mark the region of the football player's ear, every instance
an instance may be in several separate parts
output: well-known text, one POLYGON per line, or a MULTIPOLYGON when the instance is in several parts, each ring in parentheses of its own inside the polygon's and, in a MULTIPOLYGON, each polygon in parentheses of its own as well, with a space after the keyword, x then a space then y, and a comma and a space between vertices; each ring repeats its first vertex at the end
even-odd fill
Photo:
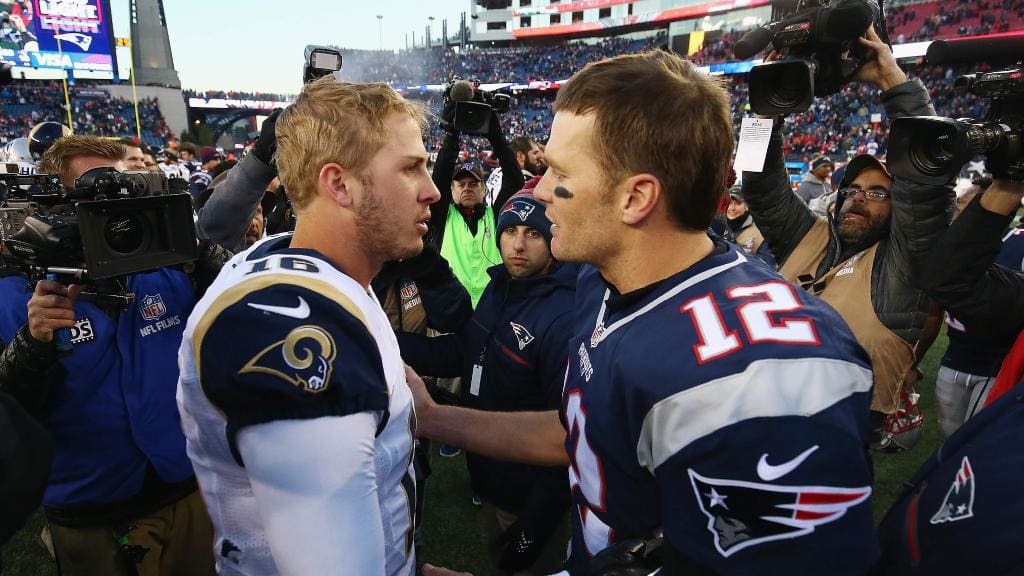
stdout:
POLYGON ((347 208, 353 205, 353 187, 355 183, 352 173, 336 163, 327 163, 319 170, 318 183, 320 192, 330 198, 334 203, 347 208))

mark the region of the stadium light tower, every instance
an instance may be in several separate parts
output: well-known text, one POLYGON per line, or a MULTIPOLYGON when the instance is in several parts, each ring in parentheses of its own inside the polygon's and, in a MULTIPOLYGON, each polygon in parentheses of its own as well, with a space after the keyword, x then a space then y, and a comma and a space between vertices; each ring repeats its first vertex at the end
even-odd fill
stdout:
POLYGON ((130 0, 132 58, 138 83, 144 85, 156 85, 180 88, 181 84, 174 66, 166 22, 163 0, 130 0))
POLYGON ((382 21, 384 17, 382 14, 377 14, 376 16, 378 23, 379 50, 379 51, 383 51, 382 42, 382 21))

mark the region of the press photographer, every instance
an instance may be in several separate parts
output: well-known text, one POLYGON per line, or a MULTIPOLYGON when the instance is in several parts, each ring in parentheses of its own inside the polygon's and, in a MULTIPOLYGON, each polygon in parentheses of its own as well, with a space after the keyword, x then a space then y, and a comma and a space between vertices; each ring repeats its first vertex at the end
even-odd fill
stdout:
POLYGON ((996 264, 1006 227, 1021 207, 1024 185, 1019 181, 995 180, 990 188, 970 202, 958 219, 938 238, 921 268, 921 286, 967 328, 989 336, 996 346, 1013 344, 977 413, 968 418, 917 471, 880 525, 884 557, 879 574, 899 575, 971 573, 980 574, 1016 574, 1024 567, 1024 551, 1020 549, 1018 533, 1006 527, 1018 525, 1024 514, 1024 502, 1019 496, 1019 472, 1024 464, 1024 274, 996 264))
MULTIPOLYGON (((193 230, 152 230, 155 203, 168 209, 161 195, 137 197, 148 192, 134 186, 130 175, 119 174, 126 149, 119 142, 88 136, 73 136, 60 139, 44 154, 39 173, 55 175, 69 205, 50 205, 26 217, 27 227, 46 233, 34 235, 5 234, 5 244, 32 239, 58 240, 59 250, 22 251, 12 255, 22 268, 36 274, 71 274, 64 283, 17 274, 0 280, 0 390, 12 395, 44 424, 54 438, 53 468, 42 500, 61 574, 212 574, 211 528, 187 455, 175 400, 178 349, 185 321, 196 300, 229 255, 211 243, 199 243, 199 262, 182 264, 182 250, 150 251, 149 270, 140 268, 148 247, 161 247, 156 237, 175 232, 191 241, 188 260, 194 257, 195 243, 193 230), (57 330, 70 330, 69 351, 58 353, 57 330), (87 237, 99 229, 107 251, 96 251, 87 237), (160 268, 159 261, 177 262, 160 268)), ((165 222, 173 222, 171 209, 163 211, 165 222)), ((40 196, 32 204, 47 206, 40 196)))
MULTIPOLYGON (((756 223, 780 265, 780 274, 830 303, 850 325, 859 342, 870 354, 875 377, 872 409, 878 431, 878 447, 896 449, 913 441, 913 436, 899 437, 910 422, 901 422, 900 410, 911 410, 913 398, 903 389, 908 373, 925 351, 919 346, 926 323, 929 298, 915 285, 919 262, 930 252, 934 239, 947 225, 952 206, 952 190, 942 185, 927 185, 907 179, 894 180, 885 164, 870 155, 859 155, 848 163, 834 210, 826 217, 817 216, 791 191, 782 146, 782 118, 776 118, 763 173, 744 172, 743 192, 756 223), (883 421, 888 433, 882 434, 883 421)), ((888 48, 871 28, 859 41, 870 57, 853 78, 879 87, 888 118, 934 114, 926 88, 919 80, 908 80, 888 48)))
POLYGON ((431 206, 430 228, 434 245, 439 247, 441 255, 451 264, 457 277, 467 289, 475 306, 490 278, 485 270, 502 262, 495 238, 495 209, 500 207, 526 183, 514 152, 508 145, 497 112, 507 109, 507 99, 478 90, 469 82, 460 79, 447 87, 441 125, 445 132, 433 173, 433 180, 441 194, 441 200, 431 206), (478 162, 470 160, 456 167, 459 153, 460 137, 463 133, 486 136, 500 164, 503 174, 501 188, 492 205, 485 204, 485 177, 478 162))

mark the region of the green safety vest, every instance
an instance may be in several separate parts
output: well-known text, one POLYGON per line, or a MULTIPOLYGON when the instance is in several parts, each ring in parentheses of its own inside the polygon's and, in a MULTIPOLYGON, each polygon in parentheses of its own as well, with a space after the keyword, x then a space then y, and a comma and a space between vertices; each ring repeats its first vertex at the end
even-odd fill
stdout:
POLYGON ((453 205, 449 208, 441 251, 441 255, 449 262, 455 275, 469 293, 474 309, 490 279, 487 269, 502 262, 494 234, 495 220, 492 207, 487 205, 484 214, 478 223, 476 235, 472 234, 457 206, 453 205))

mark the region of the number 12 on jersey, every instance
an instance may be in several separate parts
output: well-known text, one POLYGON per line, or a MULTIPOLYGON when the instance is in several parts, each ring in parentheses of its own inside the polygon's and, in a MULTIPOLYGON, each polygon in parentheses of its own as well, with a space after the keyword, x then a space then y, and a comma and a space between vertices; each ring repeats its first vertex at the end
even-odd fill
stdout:
MULTIPOLYGON (((725 292, 730 300, 744 300, 734 309, 749 344, 769 342, 800 345, 820 345, 813 321, 807 318, 795 317, 777 318, 777 314, 797 312, 803 307, 798 298, 792 285, 781 281, 777 281, 750 286, 735 286, 725 292)), ((680 311, 690 315, 701 341, 692 347, 700 364, 726 356, 742 348, 743 344, 738 330, 728 330, 718 304, 712 293, 689 301, 680 307, 680 311)))

